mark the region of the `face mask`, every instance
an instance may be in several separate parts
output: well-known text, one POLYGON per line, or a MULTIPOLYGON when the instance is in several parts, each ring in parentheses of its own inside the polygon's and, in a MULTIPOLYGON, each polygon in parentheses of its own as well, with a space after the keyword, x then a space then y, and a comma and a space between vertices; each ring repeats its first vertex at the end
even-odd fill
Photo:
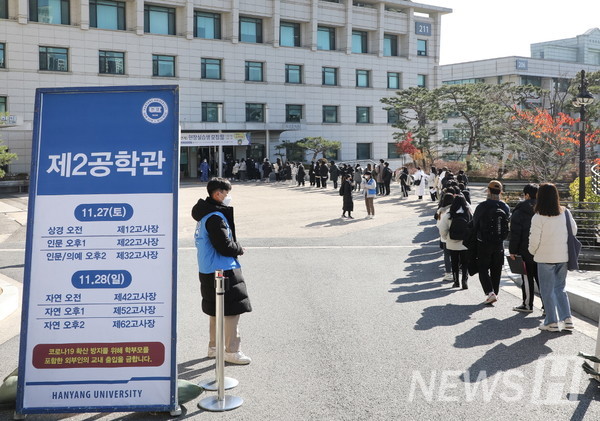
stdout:
POLYGON ((232 201, 232 197, 229 193, 223 200, 222 204, 225 206, 230 206, 230 205, 232 201))

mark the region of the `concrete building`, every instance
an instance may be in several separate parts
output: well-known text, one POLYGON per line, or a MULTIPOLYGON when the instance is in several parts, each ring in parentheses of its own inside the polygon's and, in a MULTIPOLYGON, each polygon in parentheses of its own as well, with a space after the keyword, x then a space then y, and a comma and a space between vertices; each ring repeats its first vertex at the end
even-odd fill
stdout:
MULTIPOLYGON (((595 62, 593 45, 600 49, 600 29, 591 29, 584 34, 572 39, 546 42, 531 45, 532 57, 513 56, 474 61, 440 66, 443 84, 489 83, 496 84, 509 82, 518 85, 528 84, 540 87, 552 93, 565 92, 570 81, 582 70, 593 72, 600 70, 600 62, 595 62), (574 50, 567 54, 570 47, 574 50)), ((441 125, 440 134, 443 140, 461 141, 462 131, 452 126, 459 120, 450 118, 441 125)), ((464 159, 464 152, 459 148, 440 149, 441 156, 449 160, 458 159, 464 159)))
MULTIPOLYGON (((232 132, 251 133, 251 145, 224 147, 227 158, 275 158, 280 141, 316 136, 342 141, 343 146, 335 158, 342 160, 394 158, 393 130, 379 100, 399 89, 418 85, 434 87, 440 83, 439 62, 441 17, 452 10, 403 0, 126 0, 0 0, 0 111, 5 121, 0 131, 0 137, 20 158, 8 167, 11 173, 29 172, 35 89, 41 87, 178 84, 180 88, 181 133, 232 132)), ((181 170, 186 175, 195 177, 199 158, 216 159, 214 147, 187 147, 181 149, 181 170)), ((110 124, 110 110, 104 118, 110 124)))

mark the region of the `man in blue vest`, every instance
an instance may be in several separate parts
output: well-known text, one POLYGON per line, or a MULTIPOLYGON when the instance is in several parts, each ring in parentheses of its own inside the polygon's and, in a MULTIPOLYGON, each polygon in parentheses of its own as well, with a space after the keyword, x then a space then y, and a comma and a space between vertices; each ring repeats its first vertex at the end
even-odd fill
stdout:
POLYGON ((215 270, 224 270, 224 275, 227 279, 224 301, 225 361, 234 364, 249 364, 252 360, 240 350, 241 342, 238 327, 239 319, 241 314, 252 310, 239 262, 237 258, 245 252, 236 239, 233 209, 230 205, 231 199, 230 193, 232 186, 228 180, 221 178, 213 178, 207 183, 208 198, 200 199, 192 209, 192 217, 198 222, 195 234, 202 300, 202 311, 210 317, 209 334, 208 357, 213 359, 216 355, 215 326, 215 270))

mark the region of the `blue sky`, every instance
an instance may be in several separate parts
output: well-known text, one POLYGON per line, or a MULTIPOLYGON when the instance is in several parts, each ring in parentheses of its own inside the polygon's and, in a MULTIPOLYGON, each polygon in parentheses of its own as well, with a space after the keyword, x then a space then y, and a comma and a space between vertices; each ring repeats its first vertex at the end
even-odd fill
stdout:
POLYGON ((417 2, 454 9, 453 13, 442 16, 441 64, 446 64, 516 55, 530 57, 530 44, 533 43, 574 37, 596 27, 600 28, 600 0, 503 0, 499 1, 483 0, 417 0, 417 2))

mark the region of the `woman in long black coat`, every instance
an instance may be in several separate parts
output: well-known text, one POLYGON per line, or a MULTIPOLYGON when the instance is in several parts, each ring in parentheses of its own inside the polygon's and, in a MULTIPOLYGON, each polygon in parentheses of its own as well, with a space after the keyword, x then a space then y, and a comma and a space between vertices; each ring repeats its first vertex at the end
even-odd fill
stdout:
POLYGON ((343 211, 342 218, 346 218, 346 211, 349 219, 354 219, 351 215, 354 206, 353 201, 352 193, 354 189, 354 183, 350 174, 344 174, 342 184, 339 191, 341 196, 343 196, 343 211))

